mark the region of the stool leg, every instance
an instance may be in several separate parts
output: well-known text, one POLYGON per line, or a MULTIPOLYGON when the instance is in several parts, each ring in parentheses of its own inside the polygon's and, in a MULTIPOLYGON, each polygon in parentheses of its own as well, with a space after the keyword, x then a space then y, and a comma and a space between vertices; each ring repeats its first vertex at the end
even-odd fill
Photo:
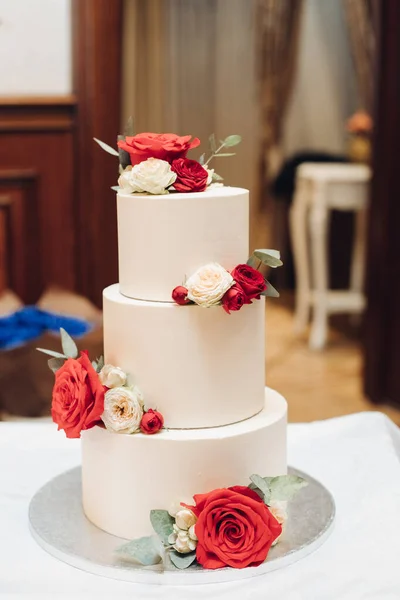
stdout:
POLYGON ((307 186, 305 181, 298 180, 295 194, 292 206, 290 210, 290 227, 294 264, 296 276, 296 290, 295 317, 294 328, 297 333, 301 333, 307 327, 309 316, 309 312, 310 280, 307 241, 308 240, 307 225, 307 186))
POLYGON ((363 292, 365 264, 366 236, 366 209, 361 209, 355 213, 355 228, 350 277, 350 290, 361 293, 363 292))
POLYGON ((328 285, 327 231, 328 225, 328 211, 326 207, 322 196, 324 191, 322 186, 318 186, 310 214, 311 254, 311 258, 313 277, 313 316, 309 344, 311 349, 321 349, 326 345, 327 331, 328 309, 327 303, 328 285))

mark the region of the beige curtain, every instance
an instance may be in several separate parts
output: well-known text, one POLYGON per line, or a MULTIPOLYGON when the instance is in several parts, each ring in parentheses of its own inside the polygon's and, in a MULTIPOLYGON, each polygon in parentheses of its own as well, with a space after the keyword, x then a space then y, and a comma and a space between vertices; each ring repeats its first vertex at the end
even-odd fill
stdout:
POLYGON ((257 39, 258 71, 261 101, 262 119, 262 135, 261 178, 264 182, 277 170, 280 160, 279 142, 281 138, 284 115, 292 84, 297 52, 302 4, 302 0, 258 0, 257 7, 257 39))
POLYGON ((124 7, 122 50, 123 48, 122 83, 122 109, 123 125, 128 120, 129 116, 133 116, 136 131, 163 131, 166 108, 165 104, 168 84, 166 68, 165 50, 168 45, 169 30, 166 26, 166 4, 164 0, 125 0, 124 7))
POLYGON ((257 91, 256 52, 256 27, 258 0, 125 0, 124 27, 123 108, 124 118, 134 114, 136 130, 169 131, 198 136, 202 142, 201 148, 192 152, 193 158, 197 158, 202 151, 207 151, 209 135, 214 132, 218 138, 237 133, 241 135, 243 141, 237 148, 237 157, 216 159, 212 165, 225 180, 226 184, 244 187, 250 190, 251 208, 251 246, 267 247, 269 239, 269 215, 258 215, 260 128, 259 98, 257 91))
POLYGON ((373 28, 376 21, 374 13, 376 6, 375 0, 343 0, 343 6, 348 27, 358 84, 359 92, 364 109, 371 113, 373 108, 374 82, 374 67, 376 47, 376 33, 373 28))

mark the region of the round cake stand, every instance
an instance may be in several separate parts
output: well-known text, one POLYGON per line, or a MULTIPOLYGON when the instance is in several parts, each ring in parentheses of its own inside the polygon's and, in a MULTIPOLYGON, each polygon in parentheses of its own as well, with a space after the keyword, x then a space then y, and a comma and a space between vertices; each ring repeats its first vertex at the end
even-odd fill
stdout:
POLYGON ((84 515, 81 502, 81 468, 77 467, 58 476, 47 483, 38 491, 31 501, 29 509, 30 528, 33 536, 40 546, 53 556, 77 568, 101 576, 136 583, 176 585, 193 585, 224 582, 244 579, 264 574, 291 564, 313 552, 326 540, 332 530, 335 514, 335 506, 333 498, 327 489, 319 482, 303 472, 290 468, 289 473, 298 475, 306 479, 309 485, 301 490, 288 507, 289 517, 284 536, 269 552, 267 560, 260 566, 241 569, 226 568, 214 570, 206 570, 198 566, 190 567, 183 571, 172 566, 168 569, 162 565, 146 567, 123 561, 115 555, 115 549, 126 541, 102 531, 91 523, 84 515))

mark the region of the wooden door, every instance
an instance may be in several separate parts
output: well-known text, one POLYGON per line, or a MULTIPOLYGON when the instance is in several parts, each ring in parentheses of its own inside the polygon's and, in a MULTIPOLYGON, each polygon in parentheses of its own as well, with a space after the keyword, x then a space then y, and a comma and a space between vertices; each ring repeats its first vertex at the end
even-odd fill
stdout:
POLYGON ((380 21, 377 100, 375 121, 376 125, 373 162, 373 174, 367 260, 367 293, 368 303, 365 319, 365 353, 364 386, 366 394, 375 402, 389 402, 400 405, 400 179, 399 175, 400 155, 400 2, 396 0, 387 0, 379 3, 380 21))

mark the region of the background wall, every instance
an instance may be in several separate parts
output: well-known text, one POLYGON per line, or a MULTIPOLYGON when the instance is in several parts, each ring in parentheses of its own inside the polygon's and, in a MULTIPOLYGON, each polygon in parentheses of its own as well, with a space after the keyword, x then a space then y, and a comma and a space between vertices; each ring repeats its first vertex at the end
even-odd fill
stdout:
POLYGON ((358 101, 356 86, 356 76, 352 60, 348 34, 342 7, 342 2, 337 0, 304 0, 299 45, 299 52, 294 85, 285 120, 283 142, 283 151, 287 155, 300 150, 325 150, 335 152, 343 152, 345 148, 345 136, 344 124, 347 118, 357 109, 358 101))
POLYGON ((0 0, 0 95, 14 96, 25 95, 62 95, 71 93, 71 27, 70 0, 0 0))

